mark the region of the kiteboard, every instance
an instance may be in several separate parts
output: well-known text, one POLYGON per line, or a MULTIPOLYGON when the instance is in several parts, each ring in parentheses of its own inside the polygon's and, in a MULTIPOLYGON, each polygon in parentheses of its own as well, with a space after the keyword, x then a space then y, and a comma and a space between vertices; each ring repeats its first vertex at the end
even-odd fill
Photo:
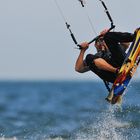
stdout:
POLYGON ((130 47, 128 51, 125 59, 118 73, 117 77, 112 86, 111 90, 108 95, 106 99, 106 100, 112 104, 120 103, 120 100, 126 89, 127 88, 130 81, 134 75, 134 73, 135 73, 140 61, 140 27, 135 33, 135 38, 130 47))

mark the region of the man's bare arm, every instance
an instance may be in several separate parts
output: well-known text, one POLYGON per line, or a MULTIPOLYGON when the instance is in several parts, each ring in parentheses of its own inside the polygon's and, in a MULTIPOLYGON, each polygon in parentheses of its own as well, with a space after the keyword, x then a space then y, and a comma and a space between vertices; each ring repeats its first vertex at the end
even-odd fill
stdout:
POLYGON ((85 42, 81 44, 82 48, 76 62, 75 66, 75 70, 80 73, 83 73, 89 71, 89 68, 86 64, 84 60, 84 56, 85 52, 86 51, 88 47, 88 43, 86 42, 85 42))

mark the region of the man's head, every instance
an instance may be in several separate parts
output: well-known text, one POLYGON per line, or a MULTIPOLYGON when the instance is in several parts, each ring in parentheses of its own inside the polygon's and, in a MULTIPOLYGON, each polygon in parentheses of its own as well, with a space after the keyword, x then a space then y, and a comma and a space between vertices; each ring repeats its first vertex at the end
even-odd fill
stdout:
POLYGON ((104 41, 103 37, 101 37, 95 41, 95 46, 97 50, 98 51, 105 50, 106 49, 106 45, 104 41))

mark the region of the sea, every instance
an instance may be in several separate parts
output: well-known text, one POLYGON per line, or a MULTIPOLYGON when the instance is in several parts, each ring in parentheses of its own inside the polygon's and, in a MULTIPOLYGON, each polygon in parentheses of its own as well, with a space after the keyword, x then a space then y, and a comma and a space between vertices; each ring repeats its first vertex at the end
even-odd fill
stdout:
POLYGON ((1 81, 0 84, 0 140, 140 140, 140 81, 133 81, 129 86, 126 91, 121 105, 111 105, 106 102, 105 98, 107 95, 107 90, 102 82, 94 81, 89 81, 57 80, 58 81, 1 81))

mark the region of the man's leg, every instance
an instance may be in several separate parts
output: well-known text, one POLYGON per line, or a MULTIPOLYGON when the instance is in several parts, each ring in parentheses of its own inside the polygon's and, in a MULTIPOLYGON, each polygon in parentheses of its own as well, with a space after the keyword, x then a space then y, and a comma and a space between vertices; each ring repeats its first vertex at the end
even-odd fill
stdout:
POLYGON ((86 59, 85 59, 88 66, 89 66, 90 70, 96 74, 102 79, 107 81, 113 83, 116 78, 116 73, 115 75, 116 68, 113 67, 102 58, 96 55, 97 56, 90 54, 89 53, 86 57, 86 59))
POLYGON ((97 68, 102 70, 109 71, 115 73, 117 72, 117 68, 115 68, 104 60, 105 59, 99 58, 93 60, 95 65, 96 65, 97 68))
POLYGON ((105 34, 104 39, 104 40, 110 51, 112 55, 112 61, 116 63, 118 68, 120 66, 121 66, 125 58, 125 53, 123 49, 122 48, 119 43, 121 42, 125 42, 132 41, 133 37, 134 36, 130 36, 132 35, 128 33, 112 32, 109 32, 105 34))

